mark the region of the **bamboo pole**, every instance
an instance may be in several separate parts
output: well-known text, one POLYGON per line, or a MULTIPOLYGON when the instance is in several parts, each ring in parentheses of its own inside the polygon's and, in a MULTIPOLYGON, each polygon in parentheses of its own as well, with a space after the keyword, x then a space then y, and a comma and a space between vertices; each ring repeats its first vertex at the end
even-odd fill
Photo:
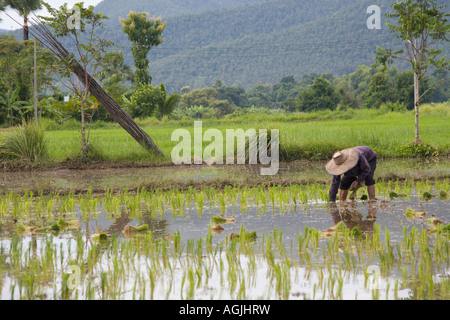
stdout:
MULTIPOLYGON (((137 125, 135 121, 120 107, 116 101, 111 98, 91 75, 85 71, 81 65, 74 59, 70 63, 70 69, 81 81, 85 87, 89 88, 90 93, 97 99, 116 122, 120 124, 125 131, 129 134, 143 147, 148 150, 153 150, 158 154, 163 155, 162 151, 159 148, 145 131, 137 125)), ((33 27, 32 34, 59 59, 61 60, 69 58, 71 54, 64 47, 42 23, 35 19, 30 23, 33 27)))

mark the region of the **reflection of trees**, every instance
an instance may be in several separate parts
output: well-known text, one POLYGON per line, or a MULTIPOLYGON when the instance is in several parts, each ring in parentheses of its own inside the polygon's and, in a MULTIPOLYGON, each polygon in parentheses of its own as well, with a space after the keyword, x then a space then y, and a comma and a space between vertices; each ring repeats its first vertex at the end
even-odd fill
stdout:
MULTIPOLYGON (((169 224, 166 220, 162 219, 153 218, 151 212, 146 210, 142 214, 141 220, 142 218, 142 224, 147 224, 155 239, 160 239, 167 238, 170 234, 168 228, 169 224)), ((123 232, 125 227, 131 222, 134 221, 128 216, 130 216, 127 210, 121 210, 121 216, 116 218, 115 218, 114 222, 107 231, 119 234, 123 232)))
POLYGON ((144 211, 142 217, 143 224, 147 224, 153 235, 155 239, 161 239, 166 238, 171 236, 170 232, 169 231, 169 223, 164 219, 158 219, 153 217, 150 211, 144 211))
POLYGON ((409 279, 401 281, 400 290, 409 289, 409 296, 404 300, 449 300, 449 295, 448 290, 442 290, 441 286, 448 288, 450 284, 450 280, 446 279, 443 277, 441 281, 437 282, 434 282, 432 287, 430 287, 430 283, 427 281, 423 281, 419 279, 409 279))
POLYGON ((359 227, 362 231, 367 232, 373 232, 374 224, 376 220, 377 207, 375 202, 369 202, 368 213, 366 219, 363 220, 363 215, 357 210, 356 206, 356 202, 341 202, 338 207, 336 203, 330 203, 330 213, 332 217, 333 221, 335 225, 342 221, 349 230, 355 227, 359 227))

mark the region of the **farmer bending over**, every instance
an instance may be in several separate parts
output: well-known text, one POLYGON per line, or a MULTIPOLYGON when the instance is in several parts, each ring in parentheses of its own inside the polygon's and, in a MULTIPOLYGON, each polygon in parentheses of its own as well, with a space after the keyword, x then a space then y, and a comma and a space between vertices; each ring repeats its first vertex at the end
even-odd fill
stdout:
POLYGON ((357 189, 360 184, 364 181, 368 192, 369 200, 376 200, 375 195, 375 188, 374 173, 376 166, 377 153, 367 146, 357 146, 359 147, 350 148, 334 153, 332 160, 329 161, 325 167, 328 173, 333 175, 331 186, 329 190, 329 199, 331 202, 335 202, 338 189, 340 189, 339 198, 342 202, 346 200, 349 190, 352 191, 357 189), (341 174, 344 177, 341 179, 341 174))

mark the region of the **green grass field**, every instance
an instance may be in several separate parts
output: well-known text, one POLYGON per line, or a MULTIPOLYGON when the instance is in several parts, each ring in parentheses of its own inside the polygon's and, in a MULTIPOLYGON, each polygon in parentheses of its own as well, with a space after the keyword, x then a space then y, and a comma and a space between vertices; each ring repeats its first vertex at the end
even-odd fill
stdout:
MULTIPOLYGON (((225 129, 280 129, 281 161, 304 159, 329 159, 334 151, 359 145, 366 145, 376 150, 380 157, 388 158, 417 155, 401 148, 414 140, 414 115, 413 111, 383 113, 378 110, 349 110, 337 112, 328 111, 312 113, 268 116, 264 115, 245 115, 239 118, 225 119, 203 119, 203 132, 211 127, 223 131, 225 144, 225 129)), ((137 120, 140 126, 147 132, 166 155, 163 159, 151 155, 135 142, 118 124, 95 123, 90 135, 91 142, 102 155, 103 160, 110 162, 123 162, 158 163, 171 162, 170 156, 172 148, 179 142, 171 142, 171 136, 174 130, 180 128, 189 129, 193 138, 194 120, 174 120, 160 121, 153 119, 137 120)), ((440 104, 438 105, 425 105, 421 107, 420 126, 420 136, 424 143, 432 146, 435 154, 446 155, 450 154, 450 104, 440 104)), ((77 124, 71 123, 67 129, 64 125, 50 125, 46 135, 48 143, 49 157, 45 162, 49 164, 59 163, 67 159, 74 159, 79 152, 81 143, 80 129, 76 127, 77 124)), ((4 136, 6 130, 2 130, 0 136, 4 136)))

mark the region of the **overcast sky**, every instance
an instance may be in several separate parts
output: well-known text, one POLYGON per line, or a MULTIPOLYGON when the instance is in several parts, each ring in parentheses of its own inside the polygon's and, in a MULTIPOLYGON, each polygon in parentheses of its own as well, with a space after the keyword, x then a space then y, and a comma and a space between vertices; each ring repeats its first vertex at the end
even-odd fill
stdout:
MULTIPOLYGON (((68 3, 69 7, 79 2, 84 2, 85 6, 91 5, 95 5, 101 2, 103 0, 69 0, 65 1, 59 0, 46 0, 45 2, 49 3, 53 7, 58 7, 64 4, 64 3, 68 3)), ((21 28, 18 24, 12 20, 4 13, 0 13, 0 29, 4 29, 11 30, 21 28)), ((19 22, 24 22, 14 11, 7 11, 9 15, 19 22)), ((44 15, 48 12, 45 10, 40 10, 35 12, 36 15, 44 15)))

